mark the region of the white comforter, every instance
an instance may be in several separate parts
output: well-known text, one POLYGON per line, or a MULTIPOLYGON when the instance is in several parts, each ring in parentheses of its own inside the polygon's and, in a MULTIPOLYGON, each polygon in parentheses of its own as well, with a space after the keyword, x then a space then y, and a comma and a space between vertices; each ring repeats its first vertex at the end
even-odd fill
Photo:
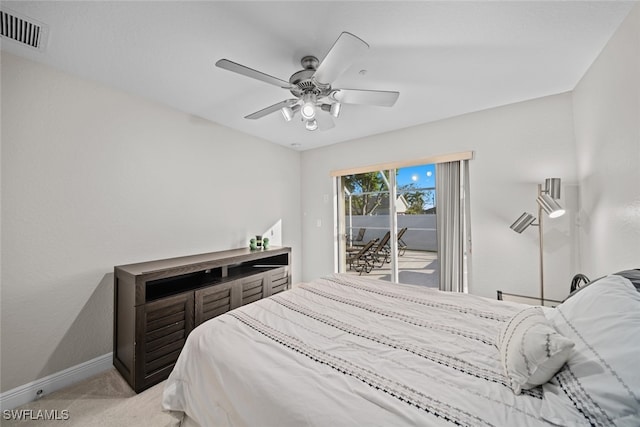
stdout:
POLYGON ((494 342, 498 330, 521 306, 463 294, 456 294, 344 275, 333 275, 230 312, 209 321, 192 331, 173 371, 166 383, 163 399, 164 410, 182 412, 193 422, 204 427, 221 426, 299 427, 304 426, 531 426, 550 425, 539 417, 543 390, 540 386, 516 396, 507 383, 494 342))

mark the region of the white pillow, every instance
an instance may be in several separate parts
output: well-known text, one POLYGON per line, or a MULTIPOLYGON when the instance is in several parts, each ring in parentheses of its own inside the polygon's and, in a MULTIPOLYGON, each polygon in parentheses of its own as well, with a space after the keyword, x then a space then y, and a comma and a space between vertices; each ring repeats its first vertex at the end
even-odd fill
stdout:
POLYGON ((565 364, 574 345, 572 341, 560 335, 546 318, 540 307, 529 307, 519 312, 508 321, 499 333, 497 341, 504 371, 514 392, 519 395, 522 389, 529 389, 545 383, 565 364))
POLYGON ((640 294, 628 279, 613 275, 601 279, 584 288, 557 307, 548 316, 558 331, 575 342, 575 348, 565 368, 543 387, 543 401, 540 415, 546 420, 563 426, 566 419, 583 419, 585 424, 597 425, 640 426, 640 294))

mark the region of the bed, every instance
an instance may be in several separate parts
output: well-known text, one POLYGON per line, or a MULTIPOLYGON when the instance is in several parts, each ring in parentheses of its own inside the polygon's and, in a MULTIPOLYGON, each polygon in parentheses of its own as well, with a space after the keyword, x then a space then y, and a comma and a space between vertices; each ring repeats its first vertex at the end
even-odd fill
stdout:
POLYGON ((629 279, 614 274, 587 286, 554 309, 524 305, 353 276, 334 274, 235 310, 208 321, 192 331, 164 388, 163 408, 182 420, 182 426, 521 426, 640 426, 640 295, 629 279))

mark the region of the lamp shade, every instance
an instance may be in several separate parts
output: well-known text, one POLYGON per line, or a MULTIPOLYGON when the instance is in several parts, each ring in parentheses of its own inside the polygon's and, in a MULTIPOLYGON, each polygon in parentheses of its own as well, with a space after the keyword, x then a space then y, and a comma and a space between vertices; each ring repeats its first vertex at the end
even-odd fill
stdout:
POLYGON ((509 227, 517 233, 521 233, 527 228, 535 221, 535 217, 529 213, 525 212, 509 227))
POLYGON ((548 215, 551 218, 556 218, 561 216, 565 213, 565 209, 555 200, 550 196, 546 194, 542 194, 537 197, 537 202, 548 215))
POLYGON ((546 178, 545 181, 545 193, 549 195, 552 199, 560 199, 561 195, 561 178, 546 178))

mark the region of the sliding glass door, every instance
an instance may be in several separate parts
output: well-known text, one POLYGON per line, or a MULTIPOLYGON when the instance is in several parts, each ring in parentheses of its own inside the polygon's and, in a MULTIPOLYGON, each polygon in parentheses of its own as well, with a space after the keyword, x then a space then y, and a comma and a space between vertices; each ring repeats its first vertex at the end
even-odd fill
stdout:
POLYGON ((473 159, 473 151, 431 157, 420 161, 391 162, 383 165, 332 171, 337 199, 336 223, 336 271, 404 283, 426 286, 454 292, 466 292, 468 288, 471 249, 469 160, 473 159))
POLYGON ((338 228, 341 239, 338 271, 401 283, 415 284, 437 288, 439 282, 435 221, 435 165, 419 165, 405 168, 380 170, 338 177, 339 204, 338 209, 338 228))
POLYGON ((389 170, 349 175, 340 177, 343 208, 339 213, 339 221, 344 222, 345 238, 345 243, 343 247, 344 268, 339 271, 360 275, 374 276, 383 280, 393 280, 389 267, 391 260, 390 252, 391 230, 389 221, 391 184, 389 180, 389 170))
POLYGON ((436 199, 435 194, 436 173, 434 164, 428 164, 401 168, 397 170, 397 192, 396 213, 398 233, 398 282, 438 288, 439 284, 439 268, 437 246, 436 219, 436 199))

